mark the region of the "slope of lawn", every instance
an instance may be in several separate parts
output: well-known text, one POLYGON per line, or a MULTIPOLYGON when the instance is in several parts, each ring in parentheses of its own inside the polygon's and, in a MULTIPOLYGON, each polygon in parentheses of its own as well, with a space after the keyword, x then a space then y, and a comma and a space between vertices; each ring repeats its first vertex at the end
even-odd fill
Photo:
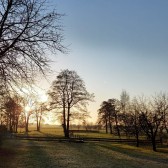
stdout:
POLYGON ((65 142, 56 142, 38 141, 18 140, 13 139, 4 141, 2 146, 0 149, 0 167, 3 168, 65 168, 122 168, 126 167, 131 168, 133 167, 138 168, 168 168, 168 151, 162 152, 154 152, 148 149, 138 148, 131 146, 123 144, 115 143, 106 143, 98 142, 100 143, 87 142, 83 143, 65 142))

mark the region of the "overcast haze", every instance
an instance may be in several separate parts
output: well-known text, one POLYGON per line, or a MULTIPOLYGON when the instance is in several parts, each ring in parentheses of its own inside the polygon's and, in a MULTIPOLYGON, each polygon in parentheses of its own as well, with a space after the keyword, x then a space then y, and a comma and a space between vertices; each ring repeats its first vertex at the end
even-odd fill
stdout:
POLYGON ((54 70, 59 71, 63 69, 75 70, 85 82, 88 91, 95 94, 95 102, 89 106, 89 111, 92 111, 92 116, 97 113, 97 110, 100 106, 101 102, 110 98, 119 98, 122 90, 124 89, 129 93, 131 97, 142 94, 149 96, 157 92, 163 91, 167 91, 168 81, 167 73, 168 69, 168 24, 167 20, 168 16, 168 0, 53 0, 51 3, 55 5, 58 12, 67 14, 61 20, 64 27, 65 45, 72 44, 68 47, 70 51, 68 55, 59 54, 52 60, 56 61, 53 66, 54 70))

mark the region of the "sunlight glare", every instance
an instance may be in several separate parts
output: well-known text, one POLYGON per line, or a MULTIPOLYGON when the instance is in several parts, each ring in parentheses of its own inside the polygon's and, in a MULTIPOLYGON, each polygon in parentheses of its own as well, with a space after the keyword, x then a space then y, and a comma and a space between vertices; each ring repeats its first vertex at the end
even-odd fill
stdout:
POLYGON ((27 112, 30 111, 30 107, 28 106, 26 106, 25 109, 27 112))

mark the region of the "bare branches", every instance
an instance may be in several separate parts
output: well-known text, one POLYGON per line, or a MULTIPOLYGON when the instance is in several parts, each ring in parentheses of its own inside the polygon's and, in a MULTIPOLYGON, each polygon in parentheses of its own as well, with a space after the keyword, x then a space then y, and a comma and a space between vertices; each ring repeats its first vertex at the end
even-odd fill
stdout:
POLYGON ((75 71, 63 70, 57 77, 57 78, 53 83, 49 92, 49 95, 51 99, 51 103, 54 108, 61 109, 62 111, 62 120, 64 131, 65 137, 69 137, 69 125, 70 119, 74 113, 74 110, 72 113, 72 108, 75 109, 79 110, 83 112, 87 112, 85 110, 87 102, 93 100, 93 95, 87 92, 83 80, 79 77, 75 71))
POLYGON ((45 68, 48 66, 49 60, 45 55, 47 51, 51 50, 54 54, 58 51, 63 52, 65 51, 65 47, 61 44, 63 39, 62 32, 62 27, 59 22, 62 15, 54 11, 56 10, 47 10, 46 5, 46 1, 36 0, 7 0, 9 1, 0 0, 0 78, 6 82, 11 83, 15 79, 28 80, 32 78, 33 72, 37 71, 37 70, 43 73, 45 72, 45 68))

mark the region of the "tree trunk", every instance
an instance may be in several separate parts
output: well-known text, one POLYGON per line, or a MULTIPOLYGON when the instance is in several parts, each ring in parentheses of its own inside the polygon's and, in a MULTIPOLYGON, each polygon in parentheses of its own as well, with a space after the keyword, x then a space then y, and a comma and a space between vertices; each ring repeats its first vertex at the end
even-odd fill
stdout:
POLYGON ((28 127, 29 123, 29 115, 26 120, 25 131, 28 132, 29 131, 28 127))
POLYGON ((9 131, 12 132, 12 119, 10 115, 9 124, 9 131))
POLYGON ((69 138, 69 131, 70 117, 70 106, 68 106, 67 119, 67 127, 66 134, 66 138, 69 138))
POLYGON ((152 145, 153 151, 157 152, 156 151, 156 143, 154 135, 151 139, 152 141, 152 145))
POLYGON ((116 125, 117 133, 120 139, 120 131, 118 125, 118 121, 117 114, 115 114, 115 119, 116 125))
POLYGON ((112 129, 112 125, 113 124, 109 123, 110 130, 110 134, 112 134, 113 133, 112 129))
POLYGON ((65 104, 63 107, 63 123, 62 125, 63 127, 64 134, 65 138, 67 133, 65 132, 67 132, 66 129, 66 121, 65 108, 65 104))
POLYGON ((36 116, 37 124, 36 122, 37 131, 39 131, 39 125, 38 122, 39 124, 39 119, 37 118, 39 118, 36 114, 36 116))
POLYGON ((107 118, 105 121, 106 133, 107 135, 108 133, 108 129, 107 118))
POLYGON ((17 117, 16 120, 15 126, 16 124, 15 129, 16 134, 18 131, 18 127, 19 117, 17 117))
POLYGON ((136 131, 136 147, 139 147, 139 133, 140 132, 136 131))
POLYGON ((109 122, 110 134, 114 133, 113 132, 112 129, 112 124, 109 116, 109 122))
POLYGON ((41 121, 42 117, 40 115, 38 123, 38 131, 42 130, 41 129, 41 121))

